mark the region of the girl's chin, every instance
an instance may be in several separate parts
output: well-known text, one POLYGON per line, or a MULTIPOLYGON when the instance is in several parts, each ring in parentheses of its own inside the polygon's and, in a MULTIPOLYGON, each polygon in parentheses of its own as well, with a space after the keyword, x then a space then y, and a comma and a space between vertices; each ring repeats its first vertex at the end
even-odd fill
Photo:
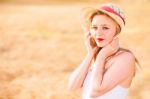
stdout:
POLYGON ((99 47, 103 47, 107 44, 101 43, 97 43, 97 46, 99 47))

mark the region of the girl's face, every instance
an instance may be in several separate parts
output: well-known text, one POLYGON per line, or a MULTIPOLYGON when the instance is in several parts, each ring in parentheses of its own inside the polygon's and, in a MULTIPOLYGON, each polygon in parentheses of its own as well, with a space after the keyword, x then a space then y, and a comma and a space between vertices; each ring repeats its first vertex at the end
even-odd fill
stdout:
POLYGON ((105 15, 95 15, 93 18, 91 23, 90 32, 94 39, 98 47, 103 47, 110 43, 113 39, 116 33, 117 29, 117 25, 112 19, 105 15))

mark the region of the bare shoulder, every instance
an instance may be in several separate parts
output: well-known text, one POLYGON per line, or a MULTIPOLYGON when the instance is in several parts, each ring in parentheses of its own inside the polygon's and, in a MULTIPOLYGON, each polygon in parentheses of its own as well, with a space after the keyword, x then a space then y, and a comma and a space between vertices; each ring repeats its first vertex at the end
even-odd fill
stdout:
POLYGON ((117 65, 117 68, 119 66, 121 68, 129 71, 132 72, 135 70, 135 56, 134 55, 131 51, 121 50, 118 52, 117 53, 114 57, 112 66, 113 65, 117 65))
POLYGON ((113 56, 109 57, 106 61, 107 61, 106 64, 106 70, 111 67, 112 67, 114 63, 118 63, 122 65, 119 66, 124 66, 121 64, 127 64, 127 63, 133 66, 134 66, 135 62, 135 57, 131 51, 127 50, 122 49, 124 50, 120 50, 113 56))
POLYGON ((123 50, 121 50, 118 52, 117 53, 114 58, 115 58, 115 61, 122 61, 126 62, 131 61, 135 62, 135 57, 131 51, 123 50))

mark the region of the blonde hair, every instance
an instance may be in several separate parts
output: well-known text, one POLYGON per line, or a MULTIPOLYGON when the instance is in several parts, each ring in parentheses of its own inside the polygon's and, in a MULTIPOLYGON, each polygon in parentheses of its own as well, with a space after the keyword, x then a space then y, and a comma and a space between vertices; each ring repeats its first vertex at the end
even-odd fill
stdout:
MULTIPOLYGON (((117 35, 121 32, 121 28, 119 24, 111 17, 103 12, 102 12, 97 9, 85 8, 87 9, 83 9, 84 12, 82 16, 82 24, 84 28, 89 29, 90 29, 91 24, 92 20, 95 15, 105 15, 111 19, 116 23, 116 29, 117 27, 116 31, 116 35, 117 35)), ((94 38, 89 39, 91 40, 91 46, 95 46, 96 44, 95 40, 94 39, 94 38)), ((94 57, 94 62, 96 59, 97 55, 101 49, 100 47, 95 54, 94 57)), ((136 65, 137 63, 140 68, 141 69, 142 69, 138 60, 135 56, 134 54, 136 65)), ((123 50, 127 52, 129 52, 133 54, 130 50, 124 48, 120 48, 119 50, 123 50)), ((112 55, 109 57, 114 56, 114 54, 112 55)))

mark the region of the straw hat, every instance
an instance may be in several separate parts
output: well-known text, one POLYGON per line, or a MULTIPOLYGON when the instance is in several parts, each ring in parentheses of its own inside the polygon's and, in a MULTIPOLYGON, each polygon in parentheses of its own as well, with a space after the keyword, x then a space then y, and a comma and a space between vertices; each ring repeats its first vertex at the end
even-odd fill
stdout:
POLYGON ((120 8, 113 4, 105 4, 101 6, 100 5, 100 9, 99 7, 98 10, 108 15, 113 19, 119 24, 121 29, 125 26, 125 18, 124 14, 120 8))
MULTIPOLYGON (((83 16, 80 17, 84 19, 85 19, 89 17, 90 17, 91 13, 91 12, 95 11, 99 11, 105 13, 106 14, 116 21, 120 27, 120 30, 122 30, 122 29, 125 25, 125 18, 124 14, 120 8, 113 4, 109 3, 110 4, 104 4, 102 5, 98 8, 87 7, 83 9, 82 8, 83 16)), ((87 20, 86 19, 84 23, 83 21, 83 24, 86 24, 87 20)))

